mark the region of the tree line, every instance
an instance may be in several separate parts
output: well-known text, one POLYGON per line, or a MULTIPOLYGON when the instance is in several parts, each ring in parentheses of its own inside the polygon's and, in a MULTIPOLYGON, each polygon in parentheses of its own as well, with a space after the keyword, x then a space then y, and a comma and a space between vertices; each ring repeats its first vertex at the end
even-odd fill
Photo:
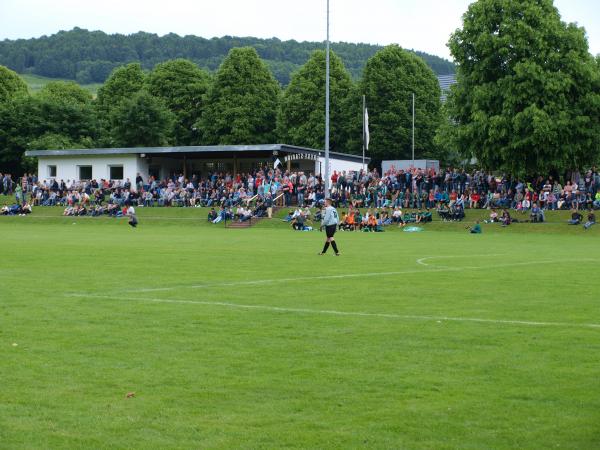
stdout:
MULTIPOLYGON (((34 168, 35 164, 22 156, 27 149, 68 149, 72 148, 249 144, 283 143, 323 149, 325 128, 325 51, 314 51, 307 62, 294 74, 284 90, 253 47, 232 48, 214 75, 187 59, 176 59, 157 64, 151 71, 145 71, 139 63, 131 63, 114 70, 94 98, 75 82, 59 81, 48 83, 38 94, 30 95, 24 82, 13 70, 0 66, 0 169, 16 172, 34 168)), ((360 154, 362 150, 362 94, 366 95, 370 118, 371 142, 369 156, 376 159, 409 157, 411 152, 412 92, 417 96, 417 129, 416 150, 420 155, 433 148, 435 131, 440 123, 440 89, 436 76, 420 57, 395 45, 381 49, 367 61, 361 80, 355 82, 343 61, 335 52, 331 52, 331 151, 360 154)))
MULTIPOLYGON (((253 47, 269 67, 278 81, 284 86, 288 84, 292 73, 301 67, 315 50, 322 48, 323 43, 313 42, 282 41, 276 38, 266 39, 233 37, 229 36, 207 39, 195 36, 181 36, 172 33, 164 36, 143 32, 128 35, 118 34, 107 34, 101 31, 90 31, 78 28, 68 31, 61 31, 53 35, 30 39, 6 40, 0 42, 0 64, 20 73, 30 73, 48 77, 71 79, 83 84, 94 82, 103 83, 116 67, 138 61, 144 70, 151 70, 159 63, 174 59, 186 59, 211 72, 216 70, 231 49, 239 47, 253 47)), ((376 45, 345 43, 332 43, 332 48, 344 61, 347 69, 355 81, 359 78, 367 60, 382 48, 376 45)), ((454 74, 454 63, 436 56, 416 51, 437 75, 454 74)))

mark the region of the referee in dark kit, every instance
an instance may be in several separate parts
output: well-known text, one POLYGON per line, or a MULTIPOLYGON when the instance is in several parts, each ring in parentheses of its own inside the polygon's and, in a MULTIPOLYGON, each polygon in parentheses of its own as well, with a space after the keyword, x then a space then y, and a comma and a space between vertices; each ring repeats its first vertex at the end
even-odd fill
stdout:
POLYGON ((339 221, 337 210, 332 206, 332 201, 329 197, 325 201, 326 208, 324 214, 321 224, 321 226, 325 228, 326 234, 326 241, 324 245, 323 249, 320 255, 324 255, 327 251, 331 244, 336 256, 340 256, 334 237, 339 221))

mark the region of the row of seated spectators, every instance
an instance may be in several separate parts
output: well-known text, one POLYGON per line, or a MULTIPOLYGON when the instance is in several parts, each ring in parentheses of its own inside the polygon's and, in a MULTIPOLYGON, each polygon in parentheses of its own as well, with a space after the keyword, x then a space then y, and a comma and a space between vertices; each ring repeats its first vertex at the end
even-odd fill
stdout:
POLYGON ((27 203, 23 204, 19 204, 7 205, 0 207, 0 215, 7 216, 24 216, 32 213, 32 206, 27 203))
MULTIPOLYGON (((564 174, 562 184, 556 175, 525 180, 505 175, 498 176, 480 171, 467 172, 463 170, 448 168, 439 171, 415 169, 407 170, 391 170, 380 176, 377 170, 363 171, 332 172, 330 183, 332 198, 336 207, 375 208, 434 209, 440 204, 463 208, 504 208, 529 211, 537 204, 542 210, 600 208, 600 175, 595 167, 582 174, 575 172, 564 174)), ((247 206, 250 200, 269 198, 277 201, 278 206, 319 206, 324 198, 324 183, 320 176, 265 167, 248 173, 209 173, 206 177, 175 175, 163 180, 138 176, 133 182, 128 179, 123 181, 97 180, 88 181, 38 180, 34 174, 21 178, 14 191, 18 203, 25 201, 28 195, 31 204, 48 206, 59 205, 68 206, 113 203, 120 206, 135 205, 139 206, 226 207, 247 206)), ((3 193, 13 193, 12 187, 6 191, 3 186, 3 193)))
POLYGON ((91 205, 87 206, 83 205, 67 206, 63 212, 63 216, 89 216, 96 217, 101 216, 118 217, 122 217, 126 215, 127 207, 120 207, 118 204, 110 203, 106 205, 91 205))
MULTIPOLYGON (((429 211, 421 211, 403 214, 400 208, 390 209, 367 209, 363 215, 360 209, 350 207, 347 212, 342 211, 338 227, 340 231, 368 231, 379 232, 383 231, 386 226, 394 224, 401 226, 431 222, 433 214, 429 211)), ((317 211, 313 220, 310 208, 298 208, 294 211, 289 211, 287 215, 283 220, 291 223, 293 228, 300 231, 311 229, 313 222, 318 224, 321 219, 321 212, 317 211)))

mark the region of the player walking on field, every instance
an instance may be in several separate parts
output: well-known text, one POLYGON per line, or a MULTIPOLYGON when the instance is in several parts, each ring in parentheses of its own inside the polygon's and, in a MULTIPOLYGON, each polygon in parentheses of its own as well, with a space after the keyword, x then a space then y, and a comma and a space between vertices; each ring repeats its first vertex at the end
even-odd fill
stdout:
POLYGON ((133 206, 129 206, 127 210, 127 216, 129 217, 129 221, 128 222, 130 226, 134 228, 137 227, 138 222, 134 207, 133 206))
POLYGON ((337 210, 332 206, 332 200, 329 198, 324 201, 326 206, 324 215, 322 221, 321 225, 325 228, 326 236, 326 241, 323 249, 320 255, 325 255, 330 245, 331 245, 337 257, 340 255, 334 237, 339 221, 337 210))

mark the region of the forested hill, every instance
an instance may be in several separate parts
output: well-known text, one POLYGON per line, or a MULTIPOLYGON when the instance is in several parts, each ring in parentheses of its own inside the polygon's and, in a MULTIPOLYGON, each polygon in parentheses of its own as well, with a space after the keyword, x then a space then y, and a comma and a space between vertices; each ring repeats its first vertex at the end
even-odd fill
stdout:
MULTIPOLYGON (((288 84, 291 73, 304 64, 315 49, 322 48, 322 43, 312 42, 282 41, 276 38, 262 39, 247 37, 226 37, 207 39, 195 36, 180 36, 172 33, 161 37, 155 34, 140 32, 131 35, 113 34, 76 28, 69 31, 61 31, 54 35, 31 39, 5 40, 0 42, 0 64, 8 67, 19 73, 31 73, 47 77, 72 79, 84 84, 95 82, 104 82, 114 68, 130 62, 140 62, 145 69, 152 69, 157 63, 176 58, 186 58, 211 71, 217 68, 230 49, 235 47, 252 46, 267 63, 278 80, 284 85, 288 84)), ((355 79, 359 78, 366 61, 382 47, 367 44, 333 43, 332 48, 341 58, 355 79)), ((453 63, 439 57, 416 51, 437 75, 453 74, 455 70, 453 63)))

